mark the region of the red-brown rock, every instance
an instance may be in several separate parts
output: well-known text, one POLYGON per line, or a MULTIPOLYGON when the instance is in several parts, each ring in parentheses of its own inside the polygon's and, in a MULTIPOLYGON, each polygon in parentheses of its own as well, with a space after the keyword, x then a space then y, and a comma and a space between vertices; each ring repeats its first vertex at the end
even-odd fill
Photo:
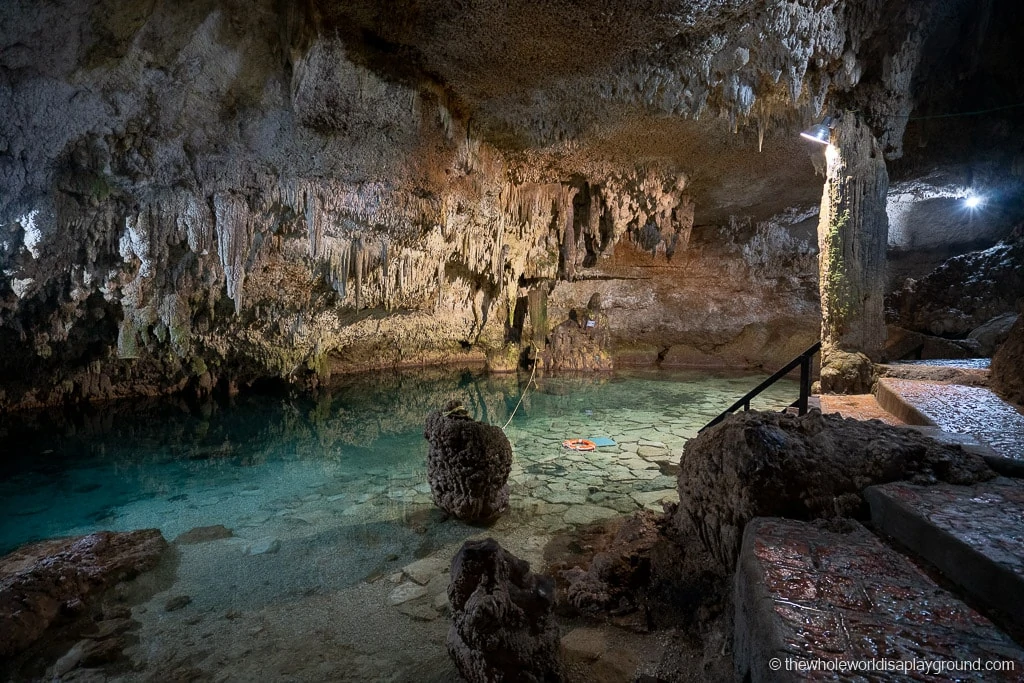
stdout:
POLYGON ((117 583, 134 577, 155 567, 168 544, 158 529, 149 529, 130 532, 99 532, 82 537, 50 540, 24 546, 0 560, 0 659, 9 658, 25 650, 41 637, 52 624, 82 613, 89 602, 117 583))

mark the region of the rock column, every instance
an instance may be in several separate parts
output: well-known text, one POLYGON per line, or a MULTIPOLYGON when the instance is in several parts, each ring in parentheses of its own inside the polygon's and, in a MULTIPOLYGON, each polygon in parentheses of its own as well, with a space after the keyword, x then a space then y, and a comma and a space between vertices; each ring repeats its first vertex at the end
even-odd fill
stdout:
POLYGON ((888 224, 886 209, 888 175, 880 146, 868 127, 853 113, 843 116, 832 133, 832 142, 826 150, 827 168, 818 229, 820 290, 822 314, 822 356, 821 391, 837 393, 864 393, 870 390, 873 374, 871 360, 878 358, 886 338, 884 318, 884 285, 888 224))

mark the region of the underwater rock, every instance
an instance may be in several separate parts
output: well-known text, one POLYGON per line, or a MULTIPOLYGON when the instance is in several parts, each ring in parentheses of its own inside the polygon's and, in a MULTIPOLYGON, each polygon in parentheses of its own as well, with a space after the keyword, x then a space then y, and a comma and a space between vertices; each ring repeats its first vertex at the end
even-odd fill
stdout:
POLYGON ((453 559, 448 597, 451 605, 453 623, 447 639, 448 651, 463 677, 471 683, 487 683, 506 680, 555 682, 562 680, 559 652, 559 630, 553 614, 555 587, 552 579, 530 572, 529 563, 512 555, 491 537, 483 540, 467 541, 453 559))
POLYGON ((1020 405, 1024 405, 1024 315, 1020 315, 1011 329, 1006 340, 993 357, 991 365, 991 382, 993 389, 999 393, 1005 398, 1020 405))
POLYGON ((191 603, 192 601, 191 597, 186 595, 178 595, 167 600, 164 606, 164 611, 169 612, 176 611, 185 607, 191 603))
POLYGON ((699 633, 723 613, 731 590, 727 574, 719 571, 715 563, 695 538, 678 538, 671 515, 641 511, 629 517, 607 520, 555 538, 544 549, 548 570, 558 581, 559 608, 605 619, 619 627, 645 632, 652 628, 676 628, 699 633))
POLYGON ((134 577, 155 567, 168 545, 158 529, 149 529, 130 532, 99 532, 82 537, 45 541, 28 545, 0 559, 0 660, 16 655, 35 643, 54 623, 83 614, 92 600, 117 583, 134 577))
POLYGON ((469 521, 485 521, 498 515, 507 507, 509 494, 508 479, 511 470, 512 448, 501 428, 472 420, 459 401, 451 401, 440 411, 433 411, 427 416, 424 436, 430 444, 427 473, 433 499, 436 505, 457 518, 469 521))
POLYGON ((632 603, 631 592, 649 583, 651 571, 650 550, 659 540, 659 531, 655 514, 647 512, 641 512, 625 520, 605 547, 595 554, 587 570, 577 567, 562 572, 562 576, 568 583, 566 594, 568 603, 582 612, 595 613, 612 607, 625 612, 627 603, 632 603))
POLYGON ((805 416, 753 411, 734 414, 685 444, 678 481, 680 503, 674 520, 681 534, 694 533, 725 568, 733 567, 746 522, 759 515, 806 519, 853 516, 865 513, 861 492, 868 486, 904 479, 927 485, 941 481, 967 485, 995 477, 981 458, 956 446, 941 444, 913 430, 888 426, 876 421, 863 422, 813 410, 805 416))
POLYGON ((196 527, 184 532, 174 539, 174 543, 181 545, 196 544, 233 537, 233 531, 219 524, 210 526, 196 527))

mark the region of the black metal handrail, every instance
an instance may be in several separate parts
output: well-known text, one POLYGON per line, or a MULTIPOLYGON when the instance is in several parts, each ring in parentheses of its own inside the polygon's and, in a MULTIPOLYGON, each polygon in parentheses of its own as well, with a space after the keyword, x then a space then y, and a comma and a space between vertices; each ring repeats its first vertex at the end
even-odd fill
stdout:
POLYGON ((800 382, 800 397, 789 407, 797 407, 799 415, 803 415, 807 412, 811 386, 811 362, 813 358, 821 349, 821 342, 818 341, 770 377, 766 379, 702 428, 699 433, 717 424, 741 407, 746 411, 750 409, 750 401, 767 388, 783 377, 799 365, 801 373, 800 382))

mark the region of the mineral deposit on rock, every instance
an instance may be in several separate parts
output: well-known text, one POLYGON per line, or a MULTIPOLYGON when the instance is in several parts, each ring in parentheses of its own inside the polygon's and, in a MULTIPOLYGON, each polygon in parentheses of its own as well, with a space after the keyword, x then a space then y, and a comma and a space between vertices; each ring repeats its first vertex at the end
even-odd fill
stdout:
POLYGON ((511 470, 512 448, 501 428, 473 420, 458 401, 452 401, 443 410, 431 412, 427 417, 424 435, 430 445, 428 454, 427 473, 433 499, 436 505, 458 518, 469 521, 486 521, 501 513, 508 506, 509 488, 507 482, 511 470))
POLYGON ((51 540, 25 546, 0 560, 0 662, 23 651, 39 639, 54 622, 75 612, 84 613, 92 600, 117 583, 154 568, 168 544, 157 529, 128 532, 100 532, 77 538, 51 540))
POLYGON ((553 614, 555 588, 553 579, 530 572, 529 563, 512 555, 492 538, 466 542, 453 560, 448 595, 452 610, 453 623, 448 636, 448 651, 463 676, 471 683, 492 683, 498 681, 538 681, 553 682, 562 680, 559 652, 559 630, 553 614))

